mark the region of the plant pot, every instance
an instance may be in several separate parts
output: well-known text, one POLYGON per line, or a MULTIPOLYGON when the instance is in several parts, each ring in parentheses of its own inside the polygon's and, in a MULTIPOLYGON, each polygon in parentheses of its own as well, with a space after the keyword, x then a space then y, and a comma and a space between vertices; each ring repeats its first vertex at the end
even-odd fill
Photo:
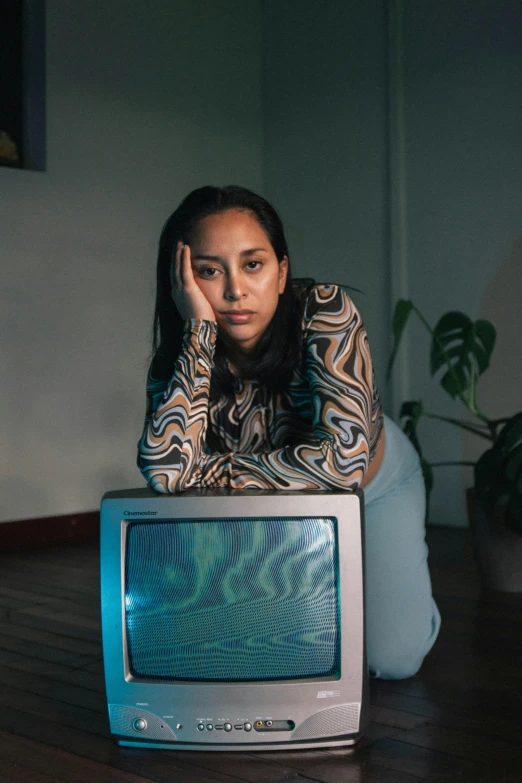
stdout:
POLYGON ((484 588, 507 592, 522 592, 522 536, 517 534, 505 525, 505 516, 507 500, 502 500, 495 506, 492 516, 488 518, 477 501, 474 488, 466 489, 468 518, 472 535, 476 561, 484 588))

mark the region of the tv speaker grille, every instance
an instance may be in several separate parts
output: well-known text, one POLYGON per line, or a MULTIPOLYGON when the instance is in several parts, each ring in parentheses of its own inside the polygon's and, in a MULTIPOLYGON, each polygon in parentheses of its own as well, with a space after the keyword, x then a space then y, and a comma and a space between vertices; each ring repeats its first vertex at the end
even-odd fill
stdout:
POLYGON ((316 713, 308 718, 296 729, 292 735, 293 740, 311 739, 326 736, 333 736, 339 734, 345 734, 359 731, 360 725, 360 703, 350 703, 330 708, 316 713))

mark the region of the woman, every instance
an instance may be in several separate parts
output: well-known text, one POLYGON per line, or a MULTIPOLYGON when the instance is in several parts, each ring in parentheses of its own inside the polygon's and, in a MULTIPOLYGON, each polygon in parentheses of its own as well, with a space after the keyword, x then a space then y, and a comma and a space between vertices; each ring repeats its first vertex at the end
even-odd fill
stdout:
POLYGON ((312 281, 292 281, 288 250, 281 221, 272 206, 257 194, 238 186, 202 187, 189 194, 165 224, 160 239, 152 364, 148 374, 146 426, 138 446, 138 465, 152 489, 171 494, 192 487, 216 487, 282 489, 364 489, 366 570, 365 575, 367 648, 371 676, 392 679, 413 676, 437 637, 441 618, 432 597, 424 529, 425 493, 418 455, 404 433, 382 412, 367 337, 359 312, 346 292, 337 285, 314 285, 312 281))

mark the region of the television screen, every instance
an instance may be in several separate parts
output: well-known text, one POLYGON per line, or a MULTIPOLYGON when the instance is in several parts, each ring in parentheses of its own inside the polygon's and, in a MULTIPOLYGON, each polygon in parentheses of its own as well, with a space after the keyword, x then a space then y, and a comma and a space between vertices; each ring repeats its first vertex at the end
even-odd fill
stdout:
POLYGON ((339 676, 339 615, 336 522, 333 518, 276 518, 258 519, 238 518, 232 519, 135 522, 127 527, 125 569, 125 625, 130 673, 136 678, 201 681, 260 681, 339 676))

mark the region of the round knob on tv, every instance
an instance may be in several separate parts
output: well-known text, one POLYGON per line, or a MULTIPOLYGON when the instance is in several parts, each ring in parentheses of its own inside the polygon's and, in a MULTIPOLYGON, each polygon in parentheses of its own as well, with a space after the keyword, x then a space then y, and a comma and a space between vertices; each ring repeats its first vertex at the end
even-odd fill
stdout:
POLYGON ((147 727, 147 723, 145 719, 141 718, 136 718, 133 722, 133 726, 134 730, 139 732, 144 731, 147 727))
POLYGON ((232 729, 232 725, 229 723, 225 723, 224 726, 224 730, 228 732, 230 732, 232 729))

